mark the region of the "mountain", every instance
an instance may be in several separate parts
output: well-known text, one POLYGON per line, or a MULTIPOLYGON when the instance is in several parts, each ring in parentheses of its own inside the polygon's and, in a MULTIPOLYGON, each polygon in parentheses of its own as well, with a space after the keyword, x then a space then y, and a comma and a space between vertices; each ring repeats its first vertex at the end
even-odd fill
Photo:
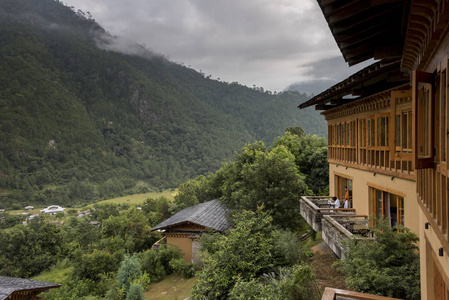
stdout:
POLYGON ((304 82, 300 82, 294 83, 288 86, 285 90, 288 91, 297 91, 311 96, 320 94, 322 92, 326 90, 338 82, 330 79, 316 79, 308 81, 304 82))
POLYGON ((325 121, 316 111, 300 111, 296 107, 307 99, 307 95, 297 92, 285 92, 277 94, 232 83, 211 80, 195 70, 172 62, 138 45, 128 45, 127 54, 106 50, 113 48, 116 38, 109 34, 88 15, 53 0, 3 0, 0 9, 0 142, 0 198, 6 206, 14 202, 41 203, 69 203, 77 200, 90 201, 95 198, 121 194, 128 189, 136 189, 140 186, 161 187, 174 187, 187 179, 216 170, 223 162, 232 158, 234 151, 241 149, 244 144, 260 140, 269 144, 288 127, 301 125, 307 133, 325 136, 325 121))

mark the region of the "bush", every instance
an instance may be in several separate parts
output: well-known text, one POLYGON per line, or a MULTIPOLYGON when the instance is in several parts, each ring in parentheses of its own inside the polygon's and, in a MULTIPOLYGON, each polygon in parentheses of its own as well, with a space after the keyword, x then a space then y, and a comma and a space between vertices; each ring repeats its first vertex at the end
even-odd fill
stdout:
POLYGON ((182 258, 182 254, 179 248, 171 246, 161 245, 158 250, 151 249, 144 252, 137 254, 142 267, 142 270, 147 272, 150 276, 151 282, 157 282, 163 279, 167 275, 171 274, 174 270, 170 263, 173 259, 177 259, 182 258))
POLYGON ((277 230, 277 236, 274 242, 275 244, 276 253, 279 257, 280 264, 286 265, 299 264, 304 255, 299 245, 299 241, 297 236, 294 232, 287 230, 277 230))
POLYGON ((212 254, 205 254, 203 271, 199 272, 199 279, 192 291, 192 299, 213 299, 226 297, 232 288, 237 278, 240 277, 244 280, 249 280, 260 276, 264 273, 271 272, 276 266, 276 261, 272 253, 274 249, 273 242, 275 237, 274 228, 272 224, 272 218, 265 212, 258 210, 256 212, 250 211, 244 211, 237 215, 235 222, 235 227, 229 231, 228 235, 223 235, 217 242, 217 251, 212 254))
POLYGON ((245 281, 240 276, 229 294, 229 299, 235 300, 258 299, 283 300, 317 300, 321 298, 321 293, 318 286, 312 269, 308 266, 297 265, 292 267, 279 269, 277 276, 273 273, 262 278, 245 281))
POLYGON ((346 242, 346 259, 338 264, 342 270, 346 273, 346 282, 348 287, 356 291, 389 297, 411 299, 420 299, 420 266, 418 249, 416 245, 418 237, 406 228, 390 227, 385 220, 377 220, 378 227, 369 229, 374 233, 376 238, 373 240, 366 239, 361 241, 350 240, 346 242))
POLYGON ((176 259, 172 259, 169 264, 173 269, 176 272, 180 273, 186 279, 194 277, 197 270, 199 270, 195 264, 191 263, 186 263, 184 259, 182 258, 178 258, 176 259))
POLYGON ((145 300, 144 294, 144 290, 141 284, 139 283, 132 283, 129 288, 129 290, 126 295, 126 300, 145 300))
POLYGON ((134 279, 135 278, 140 276, 142 272, 140 263, 139 262, 136 255, 135 254, 132 256, 126 255, 120 265, 120 267, 117 274, 117 284, 119 288, 125 287, 125 291, 129 289, 131 283, 134 279))

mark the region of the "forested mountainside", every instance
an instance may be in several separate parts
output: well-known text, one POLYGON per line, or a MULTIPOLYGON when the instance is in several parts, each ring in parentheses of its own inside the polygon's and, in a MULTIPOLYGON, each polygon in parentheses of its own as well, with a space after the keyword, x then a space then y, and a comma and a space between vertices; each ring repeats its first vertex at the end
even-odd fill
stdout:
POLYGON ((221 163, 232 158, 234 151, 241 149, 244 144, 259 140, 270 143, 289 126, 301 126, 307 133, 325 136, 325 121, 317 112, 310 110, 301 111, 295 108, 308 97, 298 92, 285 92, 277 94, 232 83, 213 80, 192 69, 170 61, 137 45, 132 46, 140 55, 130 55, 104 50, 114 39, 90 15, 70 8, 55 0, 2 0, 0 7, 0 199, 5 207, 14 202, 41 203, 67 203, 81 199, 86 200, 122 193, 125 189, 136 188, 137 183, 157 187, 173 187, 189 178, 218 169, 221 163))

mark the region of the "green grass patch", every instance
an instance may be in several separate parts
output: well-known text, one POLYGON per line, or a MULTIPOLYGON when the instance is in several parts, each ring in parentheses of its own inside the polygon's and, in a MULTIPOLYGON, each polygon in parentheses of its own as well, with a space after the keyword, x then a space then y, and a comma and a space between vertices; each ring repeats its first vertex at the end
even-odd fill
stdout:
POLYGON ((73 267, 60 267, 56 265, 52 268, 50 270, 46 271, 43 272, 38 275, 31 278, 35 280, 49 282, 62 284, 68 277, 72 272, 73 271, 73 267))
MULTIPOLYGON (((177 190, 174 191, 170 190, 164 190, 161 192, 151 192, 143 194, 135 194, 121 197, 104 200, 95 203, 98 204, 103 204, 108 203, 121 204, 125 203, 130 204, 142 204, 148 198, 158 198, 162 197, 162 196, 166 198, 170 201, 173 201, 175 196, 177 192, 177 190)), ((94 205, 95 204, 90 204, 85 207, 93 207, 94 205)))
POLYGON ((302 242, 301 243, 301 247, 306 250, 309 250, 316 245, 322 242, 323 241, 322 239, 321 232, 318 232, 317 231, 315 240, 314 240, 310 237, 308 238, 302 242))
MULTIPOLYGON (((141 194, 136 194, 120 197, 108 199, 89 204, 88 205, 76 208, 66 208, 66 212, 67 210, 72 209, 78 210, 80 208, 90 208, 97 204, 103 204, 107 203, 122 204, 126 203, 132 205, 143 204, 147 198, 159 198, 163 196, 169 200, 169 201, 173 201, 177 193, 177 189, 173 190, 174 189, 168 189, 161 192, 152 192, 141 194)), ((25 211, 24 209, 16 210, 8 210, 7 212, 11 214, 23 213, 27 213, 30 215, 35 214, 39 214, 41 209, 45 207, 37 208, 36 207, 30 211, 25 211)))
POLYGON ((182 300, 188 298, 190 295, 191 290, 197 279, 196 277, 188 279, 183 278, 181 275, 173 274, 168 276, 163 280, 159 282, 150 284, 150 285, 145 293, 145 299, 166 300, 170 300, 177 299, 182 300))

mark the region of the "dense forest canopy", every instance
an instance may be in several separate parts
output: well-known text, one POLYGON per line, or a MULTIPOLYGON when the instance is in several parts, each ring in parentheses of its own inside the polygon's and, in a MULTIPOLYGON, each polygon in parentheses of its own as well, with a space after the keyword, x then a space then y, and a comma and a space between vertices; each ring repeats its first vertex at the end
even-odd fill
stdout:
POLYGON ((126 299, 133 289, 140 295, 148 284, 162 280, 167 275, 177 271, 188 277, 198 274, 198 284, 192 293, 193 299, 223 299, 230 295, 229 299, 318 299, 313 273, 304 261, 305 253, 298 245, 298 233, 307 230, 308 224, 301 217, 298 203, 301 195, 312 194, 312 190, 326 192, 328 184, 320 185, 321 177, 328 178, 325 139, 305 134, 301 128, 290 128, 269 147, 262 142, 248 144, 235 154, 234 160, 225 164, 215 173, 189 180, 181 185, 174 201, 170 201, 163 197, 156 199, 147 198, 139 207, 127 204, 94 204, 80 216, 75 208, 52 216, 42 214, 23 224, 25 216, 3 213, 4 220, 0 222, 0 276, 33 277, 44 271, 67 274, 62 278, 58 278, 64 285, 46 295, 44 299, 80 299, 89 295, 93 299, 126 299), (234 228, 223 234, 209 232, 200 238, 203 261, 186 264, 179 249, 170 247, 162 237, 162 232, 150 229, 182 209, 212 199, 220 199, 232 211, 228 217, 234 228), (311 172, 309 165, 314 165, 321 173, 311 172), (157 250, 151 247, 157 240, 161 243, 157 250), (262 274, 273 274, 268 281, 262 274), (302 278, 300 282, 294 278, 302 278))
POLYGON ((284 129, 291 126, 302 126, 307 133, 324 136, 326 128, 323 118, 316 111, 299 111, 296 106, 306 100, 307 96, 298 92, 273 93, 259 88, 249 88, 236 83, 221 82, 185 66, 171 62, 162 56, 153 53, 141 46, 133 45, 132 50, 140 55, 130 55, 104 50, 114 39, 87 13, 70 8, 55 0, 3 0, 0 9, 0 188, 3 206, 10 207, 13 203, 64 204, 121 194, 134 188, 133 192, 143 191, 148 187, 174 187, 186 180, 218 169, 221 163, 232 159, 233 153, 247 143, 261 140, 266 143, 281 135, 284 129))

